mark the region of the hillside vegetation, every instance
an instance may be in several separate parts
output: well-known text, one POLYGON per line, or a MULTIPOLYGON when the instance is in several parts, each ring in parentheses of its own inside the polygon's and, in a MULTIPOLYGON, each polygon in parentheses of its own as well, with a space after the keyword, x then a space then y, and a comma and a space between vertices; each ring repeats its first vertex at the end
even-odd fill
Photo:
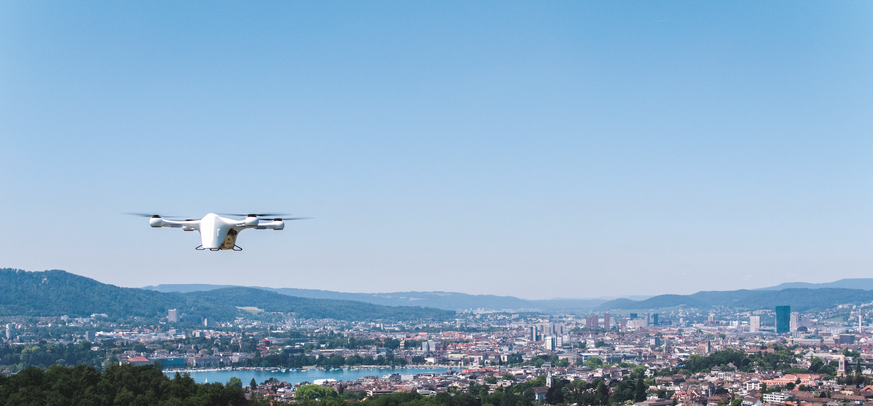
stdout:
POLYGON ((30 272, 13 269, 0 269, 0 315, 45 316, 87 316, 97 313, 104 313, 112 317, 164 317, 169 309, 178 309, 182 312, 210 317, 220 321, 232 320, 243 313, 238 307, 255 307, 270 312, 284 313, 301 318, 329 318, 352 321, 379 319, 390 320, 434 319, 441 320, 454 317, 453 311, 411 306, 392 307, 342 300, 300 298, 252 288, 227 288, 200 292, 178 293, 119 287, 59 270, 40 272, 30 272))

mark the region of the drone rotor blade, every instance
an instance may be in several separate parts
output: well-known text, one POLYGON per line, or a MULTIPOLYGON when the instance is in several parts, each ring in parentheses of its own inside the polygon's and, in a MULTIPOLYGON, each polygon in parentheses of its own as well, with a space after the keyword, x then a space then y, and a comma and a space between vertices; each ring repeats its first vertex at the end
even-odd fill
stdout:
POLYGON ((271 213, 250 213, 246 214, 234 213, 217 213, 221 215, 244 217, 264 217, 268 218, 285 216, 289 214, 271 213))

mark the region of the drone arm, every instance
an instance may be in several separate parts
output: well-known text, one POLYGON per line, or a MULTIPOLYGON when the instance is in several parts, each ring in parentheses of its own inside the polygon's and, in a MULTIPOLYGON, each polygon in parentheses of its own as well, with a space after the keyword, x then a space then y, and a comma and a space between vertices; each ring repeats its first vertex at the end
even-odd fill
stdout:
POLYGON ((279 230, 283 230, 285 225, 283 221, 279 220, 280 221, 265 221, 261 222, 257 225, 256 229, 261 230, 266 229, 279 230))
POLYGON ((156 228, 160 227, 181 228, 185 229, 187 231, 199 230, 199 220, 188 220, 184 221, 168 220, 160 218, 151 218, 150 221, 150 225, 156 228))

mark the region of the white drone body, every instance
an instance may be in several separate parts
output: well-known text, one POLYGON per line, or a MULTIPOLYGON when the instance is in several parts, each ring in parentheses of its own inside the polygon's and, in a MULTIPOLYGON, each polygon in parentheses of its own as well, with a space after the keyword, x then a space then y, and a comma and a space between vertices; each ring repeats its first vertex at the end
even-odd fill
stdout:
POLYGON ((227 250, 241 251, 243 249, 236 245, 236 239, 240 231, 247 229, 262 229, 283 230, 285 225, 284 220, 297 220, 302 218, 285 218, 263 219, 258 217, 271 217, 275 215, 250 214, 234 216, 246 216, 241 220, 223 217, 214 213, 210 213, 199 220, 173 220, 165 219, 157 215, 144 215, 150 216, 149 225, 154 228, 166 227, 181 228, 185 231, 199 231, 201 239, 201 246, 196 247, 197 250, 208 250, 212 251, 227 250))

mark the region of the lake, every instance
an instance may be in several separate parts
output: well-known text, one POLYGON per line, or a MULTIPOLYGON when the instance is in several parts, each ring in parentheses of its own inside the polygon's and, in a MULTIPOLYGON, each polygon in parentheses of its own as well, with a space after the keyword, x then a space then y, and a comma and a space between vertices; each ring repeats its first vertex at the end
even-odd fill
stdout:
MULTIPOLYGON (((419 374, 430 373, 441 374, 447 371, 446 367, 422 368, 379 368, 340 369, 326 370, 322 369, 290 370, 286 372, 265 370, 232 370, 210 371, 198 371, 190 372, 190 376, 198 383, 208 382, 213 383, 217 382, 225 384, 233 377, 239 378, 247 386, 253 377, 259 384, 272 377, 290 383, 297 383, 306 381, 311 382, 318 379, 334 379, 338 381, 345 381, 354 380, 366 376, 375 376, 382 377, 391 373, 408 374, 419 374)), ((172 380, 176 372, 165 372, 172 380)))

